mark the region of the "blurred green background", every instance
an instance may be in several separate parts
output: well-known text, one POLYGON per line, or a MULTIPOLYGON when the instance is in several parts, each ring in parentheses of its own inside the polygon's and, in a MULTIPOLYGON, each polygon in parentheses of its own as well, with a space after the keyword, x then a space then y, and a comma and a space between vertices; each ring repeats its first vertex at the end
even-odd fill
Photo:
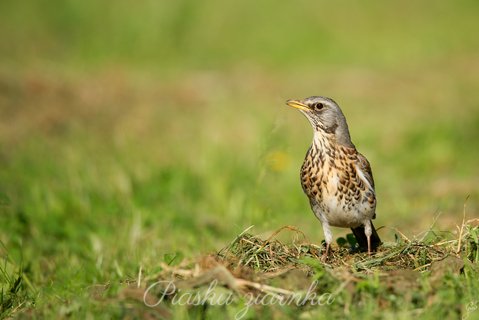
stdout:
MULTIPOLYGON (((385 226, 379 233, 388 241, 393 240, 395 227, 411 238, 429 229, 437 218, 434 229, 456 231, 455 226, 461 222, 467 195, 467 218, 478 217, 479 153, 479 43, 477 39, 479 2, 475 1, 326 1, 157 1, 4 1, 0 2, 0 237, 0 257, 9 257, 10 265, 21 265, 31 280, 32 297, 43 312, 67 312, 55 303, 76 301, 88 285, 135 278, 140 265, 146 274, 154 271, 164 254, 178 251, 190 257, 220 249, 249 225, 255 225, 253 232, 266 235, 286 224, 302 229, 311 242, 319 243, 323 237, 320 224, 314 217, 299 184, 299 168, 313 135, 309 124, 299 113, 283 105, 286 99, 318 95, 331 96, 343 107, 356 148, 370 159, 377 186, 378 206, 377 226, 385 226)), ((335 236, 344 235, 348 230, 334 229, 335 236)))

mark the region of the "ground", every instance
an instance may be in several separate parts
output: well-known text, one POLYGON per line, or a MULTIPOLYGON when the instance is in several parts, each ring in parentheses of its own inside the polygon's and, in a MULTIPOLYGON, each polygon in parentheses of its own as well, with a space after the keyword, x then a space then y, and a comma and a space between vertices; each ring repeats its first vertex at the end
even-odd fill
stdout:
MULTIPOLYGON (((232 318, 247 305, 247 296, 274 297, 302 294, 317 279, 317 293, 334 293, 334 301, 325 305, 250 307, 244 318, 266 317, 285 318, 349 317, 400 318, 477 318, 477 219, 479 215, 479 176, 477 140, 479 136, 478 59, 476 3, 470 0, 452 4, 419 4, 411 0, 396 6, 374 1, 355 6, 322 2, 278 5, 271 0, 258 7, 250 0, 232 10, 220 1, 210 0, 199 6, 187 0, 174 3, 146 2, 134 7, 122 0, 114 7, 88 2, 53 1, 51 5, 5 1, 0 6, 0 256, 0 316, 5 317, 65 318, 206 317, 225 316, 232 318), (286 99, 325 94, 337 100, 347 117, 354 144, 370 160, 376 184, 378 201, 376 225, 385 244, 373 257, 349 251, 348 230, 334 228, 334 255, 324 264, 319 261, 323 229, 314 217, 299 184, 299 169, 313 133, 302 115, 284 104, 286 99), (143 300, 145 290, 157 281, 174 280, 186 292, 205 289, 216 278, 219 292, 234 293, 234 302, 225 307, 187 307, 174 304, 172 294, 158 307, 148 307, 143 300)), ((162 295, 157 291, 150 291, 149 302, 162 295)))

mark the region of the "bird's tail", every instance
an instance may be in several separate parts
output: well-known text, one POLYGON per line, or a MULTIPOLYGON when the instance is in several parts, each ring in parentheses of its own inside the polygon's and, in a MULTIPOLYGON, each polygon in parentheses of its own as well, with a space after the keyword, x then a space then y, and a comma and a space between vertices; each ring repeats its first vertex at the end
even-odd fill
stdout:
MULTIPOLYGON (((352 231, 354 235, 359 246, 359 250, 362 251, 367 251, 368 247, 367 242, 367 238, 365 234, 365 229, 363 225, 360 226, 355 228, 351 228, 352 231)), ((376 230, 371 220, 372 235, 371 233, 371 249, 372 251, 376 251, 377 247, 382 243, 376 230)))

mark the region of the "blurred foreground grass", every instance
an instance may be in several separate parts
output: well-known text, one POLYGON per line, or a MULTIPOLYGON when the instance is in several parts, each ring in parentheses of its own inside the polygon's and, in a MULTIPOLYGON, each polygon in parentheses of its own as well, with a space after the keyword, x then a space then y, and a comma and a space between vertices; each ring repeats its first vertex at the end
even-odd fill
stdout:
MULTIPOLYGON (((312 215, 299 185, 298 171, 311 138, 311 131, 304 117, 284 106, 285 99, 320 94, 336 98, 347 116, 354 143, 372 164, 378 192, 378 225, 385 240, 393 240, 395 227, 411 238, 430 227, 437 218, 434 228, 453 231, 460 224, 466 196, 468 217, 478 217, 479 151, 478 43, 472 30, 478 30, 476 1, 463 1, 453 4, 427 2, 423 4, 407 1, 399 7, 372 0, 360 5, 302 2, 279 5, 270 0, 256 6, 252 1, 237 3, 235 7, 216 1, 143 2, 138 6, 122 0, 113 5, 90 2, 56 1, 49 3, 3 1, 0 5, 0 147, 0 255, 4 259, 2 291, 23 290, 25 298, 2 304, 2 312, 8 313, 35 303, 34 315, 53 316, 82 312, 90 302, 89 287, 98 284, 116 285, 137 275, 140 266, 145 274, 154 273, 165 254, 177 252, 192 256, 219 249, 251 224, 259 233, 267 233, 284 225, 295 225, 317 244, 322 238, 320 225, 312 215), (23 283, 12 287, 19 272, 23 283)), ((343 235, 347 231, 337 229, 335 235, 343 235)))

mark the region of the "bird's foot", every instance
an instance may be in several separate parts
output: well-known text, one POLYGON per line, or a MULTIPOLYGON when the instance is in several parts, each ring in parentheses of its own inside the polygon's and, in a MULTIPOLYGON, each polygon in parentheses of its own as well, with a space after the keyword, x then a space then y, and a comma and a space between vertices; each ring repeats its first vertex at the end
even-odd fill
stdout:
POLYGON ((329 254, 330 244, 327 244, 326 247, 325 251, 322 256, 321 258, 321 262, 325 263, 327 261, 329 254))
POLYGON ((327 254, 323 253, 322 258, 321 256, 321 261, 322 263, 326 263, 328 258, 327 254))
POLYGON ((371 256, 371 237, 369 236, 367 236, 368 253, 368 256, 371 256))

